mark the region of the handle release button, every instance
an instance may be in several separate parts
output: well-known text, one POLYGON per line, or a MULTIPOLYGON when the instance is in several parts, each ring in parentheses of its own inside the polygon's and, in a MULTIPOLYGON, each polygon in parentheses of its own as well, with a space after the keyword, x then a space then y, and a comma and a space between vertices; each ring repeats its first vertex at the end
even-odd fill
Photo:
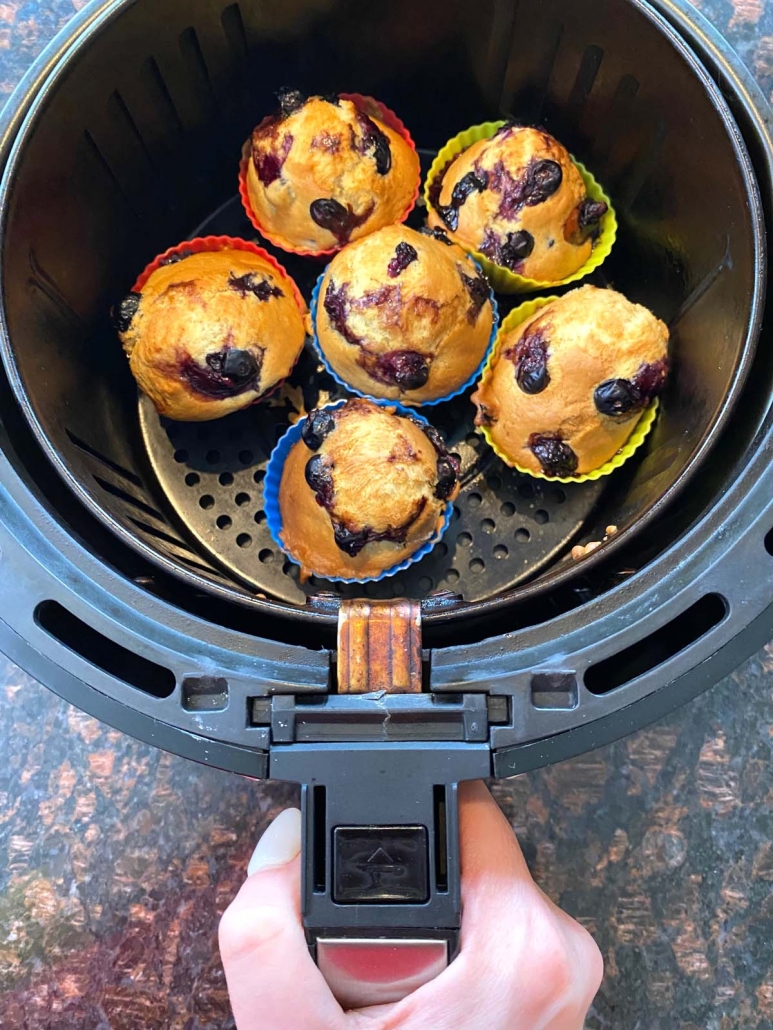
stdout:
POLYGON ((350 904, 373 903, 406 903, 423 904, 429 897, 428 864, 428 836, 425 826, 400 826, 396 827, 339 827, 335 829, 333 842, 334 870, 333 898, 336 903, 350 904))

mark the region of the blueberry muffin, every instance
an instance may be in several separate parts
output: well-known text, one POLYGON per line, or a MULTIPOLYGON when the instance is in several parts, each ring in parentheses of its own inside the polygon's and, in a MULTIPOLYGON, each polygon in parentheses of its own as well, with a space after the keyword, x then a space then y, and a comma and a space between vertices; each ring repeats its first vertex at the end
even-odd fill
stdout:
POLYGON ((506 124, 491 138, 478 140, 457 156, 430 185, 429 225, 445 227, 456 241, 512 272, 543 283, 558 283, 577 272, 588 262, 607 204, 589 199, 583 178, 564 146, 543 130, 506 124))
POLYGON ((473 399, 478 408, 477 425, 485 427, 487 437, 505 459, 526 471, 561 477, 586 474, 606 464, 627 441, 644 410, 662 390, 668 371, 668 328, 643 306, 632 303, 619 293, 586 285, 554 300, 509 332, 505 324, 497 339, 496 352, 473 399))
POLYGON ((441 399, 459 390, 477 372, 489 346, 495 316, 489 286, 472 259, 440 230, 417 232, 400 224, 382 229, 342 250, 331 262, 320 286, 315 324, 316 342, 333 371, 355 391, 412 405, 441 399))
POLYGON ((253 404, 290 374, 304 345, 306 334, 305 316, 300 307, 294 282, 272 262, 249 250, 223 249, 199 252, 176 251, 152 272, 140 291, 131 294, 120 304, 115 321, 134 377, 162 415, 175 420, 202 421, 215 419, 253 404))
POLYGON ((281 92, 279 113, 265 118, 252 133, 246 170, 246 200, 256 225, 274 242, 286 249, 317 253, 328 252, 405 217, 416 195, 419 177, 419 159, 408 140, 378 118, 375 108, 372 112, 343 97, 305 97, 296 91, 281 92))
POLYGON ((440 434, 429 425, 363 399, 354 399, 335 409, 314 410, 303 424, 302 439, 292 447, 284 463, 279 491, 283 543, 292 558, 302 566, 302 574, 360 580, 376 577, 403 562, 430 541, 438 539, 444 524, 447 505, 458 493, 458 461, 448 454, 440 434))

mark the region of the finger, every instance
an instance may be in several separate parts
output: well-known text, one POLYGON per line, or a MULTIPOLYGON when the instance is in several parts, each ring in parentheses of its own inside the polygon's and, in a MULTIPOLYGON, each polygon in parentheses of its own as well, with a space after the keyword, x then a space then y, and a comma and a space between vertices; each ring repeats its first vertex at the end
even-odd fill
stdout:
POLYGON ((519 939, 532 949, 532 965, 539 966, 535 952, 544 956, 544 970, 553 974, 545 980, 556 987, 561 983, 573 995, 578 989, 589 1004, 603 978, 603 962, 597 945, 588 932, 544 894, 532 877, 512 828, 484 783, 477 781, 460 785, 460 839, 463 902, 462 947, 475 948, 483 944, 486 952, 495 955, 497 947, 507 949, 512 954, 519 939), (517 921, 518 933, 513 932, 517 921))
POLYGON ((579 948, 571 947, 567 939, 580 927, 549 903, 532 879, 513 831, 483 782, 460 785, 460 843, 463 911, 460 955, 445 972, 400 1003, 393 1012, 402 1030, 419 1030, 426 1025, 427 1012, 437 1013, 432 1030, 456 1030, 460 1026, 493 1030, 537 1030, 580 1026, 581 1010, 596 988, 588 986, 593 974, 579 948))
POLYGON ((589 1008, 602 983, 604 975, 604 960, 599 947, 590 933, 585 927, 562 910, 549 898, 543 895, 555 919, 562 924, 574 968, 583 972, 578 985, 583 994, 583 1004, 585 1009, 589 1008))
POLYGON ((513 830, 482 780, 459 785, 460 850, 463 912, 462 929, 462 946, 475 946, 475 937, 482 933, 490 935, 493 929, 501 926, 503 905, 510 907, 527 907, 543 897, 533 880, 513 830))
POLYGON ((309 954, 300 917, 300 814, 296 808, 280 814, 261 839, 249 867, 249 878, 222 917, 219 933, 220 949, 236 1024, 239 1030, 332 1030, 341 1025, 342 1011, 309 954))

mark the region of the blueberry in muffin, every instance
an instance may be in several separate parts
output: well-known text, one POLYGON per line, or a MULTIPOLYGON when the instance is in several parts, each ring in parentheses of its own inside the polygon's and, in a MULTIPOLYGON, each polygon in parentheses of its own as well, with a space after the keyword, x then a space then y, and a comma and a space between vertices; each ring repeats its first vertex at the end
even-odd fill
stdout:
POLYGON ((644 307, 633 303, 616 291, 584 286, 552 301, 510 331, 505 323, 498 337, 495 354, 472 400, 478 407, 476 424, 485 428, 486 434, 501 456, 524 470, 553 477, 567 477, 591 472, 608 462, 627 441, 642 414, 663 389, 669 368, 668 351, 669 334, 666 325, 644 307))
POLYGON ((315 322, 316 341, 330 367, 350 388, 370 396, 392 399, 411 405, 439 400, 461 389, 479 369, 489 345, 495 317, 488 283, 472 259, 440 230, 421 233, 400 224, 383 228, 343 249, 331 262, 320 284, 315 322))
POLYGON ((480 253, 499 266, 536 281, 555 284, 576 273, 588 262, 608 205, 589 197, 581 174, 566 149, 557 140, 541 129, 506 124, 492 137, 476 141, 454 159, 430 185, 429 225, 445 228, 457 242, 480 253))
POLYGON ((133 374, 141 389, 150 397, 160 414, 175 420, 200 421, 215 419, 253 404, 290 374, 305 343, 306 325, 294 283, 279 267, 258 251, 236 249, 198 250, 181 248, 162 261, 140 288, 122 301, 115 314, 116 325, 133 374))
POLYGON ((459 461, 449 454, 438 431, 424 422, 363 399, 353 399, 337 408, 315 410, 309 414, 302 427, 302 439, 292 446, 283 466, 279 491, 283 545, 293 560, 301 565, 304 578, 312 574, 324 577, 363 580, 376 577, 398 566, 426 544, 438 539, 446 520, 448 503, 458 495, 459 461))
POLYGON ((286 90, 279 93, 279 111, 265 118, 255 129, 247 148, 246 201, 257 226, 273 241, 287 249, 316 253, 331 251, 406 216, 416 194, 419 175, 419 160, 410 142, 382 120, 380 108, 341 97, 305 97, 297 91, 286 90))

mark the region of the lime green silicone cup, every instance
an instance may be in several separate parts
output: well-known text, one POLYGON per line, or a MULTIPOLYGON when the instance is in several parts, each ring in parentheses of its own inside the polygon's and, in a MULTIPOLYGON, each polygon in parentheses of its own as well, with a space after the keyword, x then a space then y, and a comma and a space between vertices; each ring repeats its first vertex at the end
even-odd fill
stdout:
MULTIPOLYGON (((567 477, 552 477, 523 467, 514 462, 497 447, 490 435, 488 428, 484 426, 477 427, 477 431, 481 434, 497 456, 507 465, 534 478, 563 483, 579 483, 597 480, 612 473, 623 465, 643 444, 655 421, 659 403, 656 399, 642 414, 633 431, 623 447, 608 461, 601 466, 585 474, 567 477)), ((496 362, 504 338, 518 326, 534 315, 538 310, 560 298, 556 296, 538 298, 525 302, 512 310, 502 322, 493 347, 483 370, 482 381, 486 378, 496 362)))
MULTIPOLYGON (((576 272, 561 281, 544 282, 521 276, 493 262, 480 252, 468 247, 453 234, 449 234, 480 263, 491 284, 497 292, 508 294, 527 293, 568 284, 582 279, 601 266, 611 252, 617 236, 618 223, 610 199, 590 172, 578 160, 572 158, 585 184, 588 195, 592 200, 605 202, 609 209, 600 222, 600 235, 594 246, 590 259, 576 272)), ((438 154, 428 173, 424 189, 424 199, 428 210, 434 210, 429 198, 432 183, 456 157, 478 140, 491 138, 506 122, 497 120, 470 127, 448 141, 438 154)))

